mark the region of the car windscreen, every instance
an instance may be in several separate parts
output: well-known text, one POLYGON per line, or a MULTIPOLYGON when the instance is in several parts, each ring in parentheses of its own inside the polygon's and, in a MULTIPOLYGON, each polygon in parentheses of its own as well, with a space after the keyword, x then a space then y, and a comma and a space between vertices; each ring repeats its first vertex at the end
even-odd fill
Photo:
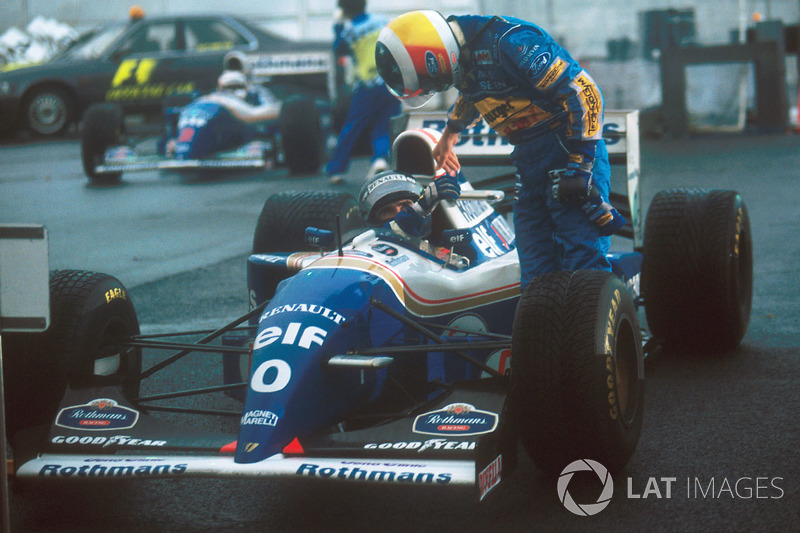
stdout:
POLYGON ((71 59, 81 59, 85 60, 98 58, 107 50, 108 46, 118 38, 123 33, 126 28, 125 24, 120 23, 111 25, 97 30, 93 30, 82 37, 65 51, 63 57, 71 59))

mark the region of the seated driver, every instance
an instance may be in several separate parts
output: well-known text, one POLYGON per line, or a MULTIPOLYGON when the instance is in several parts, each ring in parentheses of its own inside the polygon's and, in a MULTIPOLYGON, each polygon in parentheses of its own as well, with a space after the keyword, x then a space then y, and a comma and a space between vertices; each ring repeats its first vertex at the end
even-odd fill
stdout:
POLYGON ((219 76, 217 91, 204 97, 205 100, 214 102, 225 107, 238 119, 247 123, 258 122, 277 119, 280 111, 280 102, 265 91, 258 92, 250 85, 244 72, 237 70, 226 70, 219 76))
POLYGON ((460 187, 456 177, 446 174, 439 176, 423 189, 413 177, 403 173, 389 170, 377 174, 363 185, 359 194, 359 203, 362 214, 368 225, 390 231, 402 238, 416 244, 420 249, 441 259, 452 254, 450 250, 431 246, 425 239, 431 231, 431 215, 441 200, 456 201, 460 195, 460 187))

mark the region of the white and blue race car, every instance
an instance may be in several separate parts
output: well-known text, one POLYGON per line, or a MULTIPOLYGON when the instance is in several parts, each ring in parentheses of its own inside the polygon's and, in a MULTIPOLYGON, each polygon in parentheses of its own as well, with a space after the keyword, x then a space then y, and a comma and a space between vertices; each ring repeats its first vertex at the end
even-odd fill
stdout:
MULTIPOLYGON (((439 205, 427 243, 409 242, 389 233, 364 228, 355 200, 345 193, 283 193, 267 199, 256 229, 247 273, 252 310, 214 331, 140 335, 135 309, 123 284, 109 275, 78 271, 53 272, 51 326, 44 334, 3 337, 9 430, 15 453, 17 477, 30 480, 215 477, 296 477, 340 482, 473 487, 480 500, 514 470, 520 438, 535 466, 554 475, 576 459, 593 459, 614 473, 624 467, 636 448, 643 423, 644 355, 659 345, 705 349, 730 349, 740 342, 749 320, 752 279, 752 244, 746 206, 736 191, 673 191, 660 192, 651 203, 644 238, 639 234, 638 197, 632 193, 627 212, 634 244, 631 250, 611 254, 614 271, 559 272, 540 276, 521 291, 514 231, 495 208, 504 192, 475 190, 465 181, 459 201, 439 205), (184 357, 207 352, 223 353, 222 380, 206 388, 175 384, 174 390, 143 392, 151 377, 184 357), (236 399, 236 410, 176 405, 169 401, 202 393, 236 399), (194 419, 213 416, 228 417, 232 430, 202 433, 194 419), (144 370, 141 350, 174 351, 144 370), (651 335, 643 334, 638 318, 643 305, 651 335)), ((412 116, 410 128, 398 136, 393 149, 394 167, 423 178, 431 162, 426 116, 412 116)), ((625 114, 618 143, 629 169, 637 170, 634 114, 625 114)), ((464 162, 472 149, 488 154, 486 137, 460 148, 464 162)), ((628 172, 626 182, 637 191, 638 172, 628 172)))

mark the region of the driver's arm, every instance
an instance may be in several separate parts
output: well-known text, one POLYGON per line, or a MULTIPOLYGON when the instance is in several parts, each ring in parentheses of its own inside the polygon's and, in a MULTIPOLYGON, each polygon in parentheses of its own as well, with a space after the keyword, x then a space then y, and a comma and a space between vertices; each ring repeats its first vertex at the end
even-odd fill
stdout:
POLYGON ((257 106, 251 105, 237 98, 222 94, 214 93, 203 98, 207 100, 211 101, 225 107, 240 121, 248 123, 277 119, 280 113, 280 103, 276 101, 257 106))
POLYGON ((456 201, 459 197, 461 190, 456 177, 449 174, 443 174, 432 181, 423 191, 422 195, 415 203, 399 212, 391 224, 398 226, 405 234, 420 237, 425 233, 427 219, 442 200, 456 201))

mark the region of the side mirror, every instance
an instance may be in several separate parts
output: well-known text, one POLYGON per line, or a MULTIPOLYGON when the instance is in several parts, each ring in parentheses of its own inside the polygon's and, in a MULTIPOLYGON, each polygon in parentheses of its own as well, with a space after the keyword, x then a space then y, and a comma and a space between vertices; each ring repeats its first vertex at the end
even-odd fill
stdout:
POLYGON ((333 249, 335 240, 335 235, 333 231, 310 227, 305 228, 305 241, 308 245, 321 249, 319 250, 329 249, 333 249))

